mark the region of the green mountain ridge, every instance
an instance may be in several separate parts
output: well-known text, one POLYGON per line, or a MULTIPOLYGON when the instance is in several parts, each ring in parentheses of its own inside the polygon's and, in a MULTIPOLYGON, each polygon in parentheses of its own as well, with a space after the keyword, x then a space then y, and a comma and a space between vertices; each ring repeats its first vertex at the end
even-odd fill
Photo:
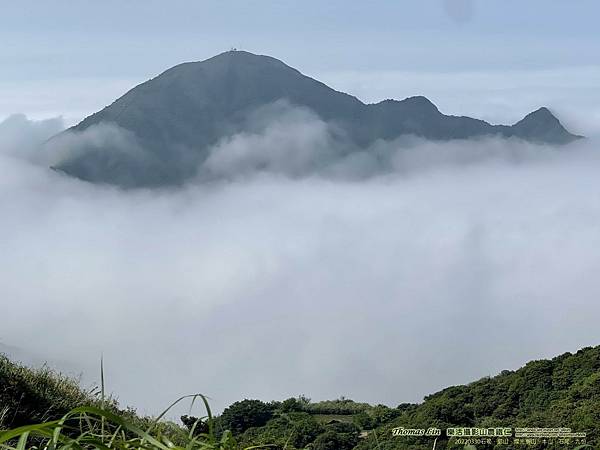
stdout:
MULTIPOLYGON (((568 132, 547 108, 540 108, 513 125, 494 125, 470 117, 445 115, 430 101, 421 95, 401 100, 387 100, 374 104, 365 104, 355 97, 335 90, 274 58, 241 51, 229 51, 203 61, 180 64, 135 87, 108 106, 86 118, 82 122, 50 140, 50 147, 69 148, 69 156, 54 166, 58 170, 86 181, 132 187, 178 185, 198 175, 210 154, 211 148, 229 137, 249 130, 252 114, 276 102, 285 101, 292 107, 304 108, 335 129, 335 138, 347 153, 360 152, 379 140, 390 141, 402 136, 410 135, 425 139, 442 141, 490 136, 511 137, 539 143, 558 145, 568 143, 580 137, 568 132), (82 137, 87 130, 91 136, 82 137), (117 129, 106 130, 109 125, 117 129)), ((314 164, 321 165, 325 162, 317 160, 314 164)))

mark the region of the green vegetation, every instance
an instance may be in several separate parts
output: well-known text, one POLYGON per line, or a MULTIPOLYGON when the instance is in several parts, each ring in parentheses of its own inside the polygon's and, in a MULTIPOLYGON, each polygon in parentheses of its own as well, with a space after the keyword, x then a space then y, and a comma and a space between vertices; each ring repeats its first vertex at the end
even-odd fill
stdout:
POLYGON ((250 428, 263 426, 273 417, 275 410, 274 405, 265 403, 258 400, 246 400, 236 402, 224 410, 220 418, 220 424, 224 429, 229 430, 236 434, 240 434, 250 428))
MULTIPOLYGON (((518 371, 504 371, 497 376, 485 378, 467 385, 450 387, 425 398, 421 405, 405 405, 401 415, 377 428, 370 434, 377 437, 379 449, 384 450, 403 448, 430 448, 430 441, 406 438, 393 437, 390 432, 393 427, 402 426, 414 428, 427 427, 475 426, 480 427, 506 426, 513 427, 569 427, 578 432, 587 432, 589 444, 596 448, 600 445, 600 346, 584 348, 574 354, 566 353, 551 360, 531 361, 518 371)), ((372 449, 372 442, 362 441, 356 450, 372 449)), ((441 439, 437 448, 444 448, 448 443, 441 439)))
MULTIPOLYGON (((11 361, 6 357, 0 354, 0 430, 12 429, 0 435, 0 448, 13 448, 8 444, 15 439, 7 440, 11 435, 23 439, 23 449, 44 448, 48 443, 49 436, 52 436, 56 448, 75 439, 90 440, 97 443, 108 438, 110 433, 120 432, 116 436, 110 434, 114 447, 108 448, 139 448, 119 446, 126 440, 133 442, 142 430, 151 429, 155 436, 172 443, 181 444, 188 441, 188 432, 176 424, 168 421, 138 416, 134 409, 120 409, 118 403, 113 399, 105 396, 102 387, 86 390, 82 389, 76 380, 65 376, 47 367, 32 369, 11 361)), ((66 448, 104 448, 107 446, 80 446, 70 443, 66 448)))
MULTIPOLYGON (((332 450, 354 450, 431 449, 432 438, 392 437, 391 430, 396 427, 418 428, 464 426, 489 427, 568 427, 588 434, 588 443, 596 447, 600 442, 600 347, 589 347, 572 354, 567 353, 550 360, 533 361, 517 371, 504 371, 496 377, 488 377, 467 385, 450 387, 425 398, 421 404, 402 404, 394 408, 381 405, 374 406, 342 398, 330 401, 312 402, 306 397, 291 398, 278 403, 247 399, 232 404, 219 416, 213 418, 204 397, 200 396, 207 410, 206 417, 182 416, 183 426, 158 419, 138 417, 132 409, 121 410, 114 400, 104 398, 100 389, 82 391, 76 382, 46 368, 34 370, 13 363, 0 356, 0 428, 13 430, 0 433, 0 448, 147 449, 229 449, 254 448, 332 450)), ((458 447, 441 436, 437 443, 437 449, 458 447)))

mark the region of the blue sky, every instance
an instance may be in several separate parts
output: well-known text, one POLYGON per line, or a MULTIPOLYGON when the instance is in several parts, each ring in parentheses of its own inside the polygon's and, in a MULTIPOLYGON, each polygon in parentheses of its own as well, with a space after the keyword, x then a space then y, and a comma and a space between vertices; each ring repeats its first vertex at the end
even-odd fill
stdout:
POLYGON ((370 101, 421 94, 431 97, 445 113, 470 114, 497 122, 513 121, 533 108, 547 103, 583 133, 592 128, 600 117, 596 104, 600 103, 600 35, 597 31, 600 3, 594 0, 563 1, 553 0, 433 0, 417 2, 381 1, 211 1, 176 0, 172 1, 35 1, 27 0, 3 4, 0 19, 0 118, 19 111, 35 118, 63 115, 68 122, 76 121, 111 102, 128 88, 182 61, 201 60, 233 47, 274 56, 336 88, 370 101))

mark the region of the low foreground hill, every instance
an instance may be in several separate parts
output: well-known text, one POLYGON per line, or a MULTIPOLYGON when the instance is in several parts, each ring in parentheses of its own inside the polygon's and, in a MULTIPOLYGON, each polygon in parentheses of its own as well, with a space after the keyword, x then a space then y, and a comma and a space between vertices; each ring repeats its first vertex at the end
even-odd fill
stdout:
MULTIPOLYGON (((292 449, 311 448, 315 450, 419 449, 432 448, 433 438, 394 437, 391 430, 396 427, 415 428, 483 427, 569 427, 574 431, 587 433, 587 442, 596 448, 600 443, 600 346, 583 348, 574 354, 566 353, 550 360, 532 361, 516 371, 505 371, 494 377, 488 377, 466 385, 450 387, 427 397, 419 404, 401 404, 396 407, 359 403, 343 398, 331 401, 311 402, 307 397, 291 398, 284 401, 264 402, 257 400, 243 400, 230 405, 212 424, 218 435, 230 430, 241 448, 254 445, 271 444, 271 448, 292 449)), ((9 428, 59 418, 70 409, 82 405, 100 405, 98 391, 84 391, 73 381, 47 369, 31 370, 0 356, 0 428, 9 428)), ((163 426, 164 434, 175 436, 194 426, 197 418, 184 416, 181 427, 170 423, 163 426)), ((107 406, 114 412, 132 418, 142 424, 149 419, 136 417, 133 409, 121 410, 112 400, 107 406)), ((463 447, 443 436, 438 439, 436 448, 463 447)), ((195 433, 205 433, 209 425, 201 420, 194 429, 195 433)), ((555 447, 540 443, 537 448, 555 447)), ((496 448, 516 448, 511 444, 496 448)), ((571 445, 555 448, 575 448, 571 445)))

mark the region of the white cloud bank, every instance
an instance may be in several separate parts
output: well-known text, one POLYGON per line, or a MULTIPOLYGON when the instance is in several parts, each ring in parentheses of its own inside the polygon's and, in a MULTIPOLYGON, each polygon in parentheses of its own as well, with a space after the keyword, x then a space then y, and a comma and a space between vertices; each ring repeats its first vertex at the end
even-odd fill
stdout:
MULTIPOLYGON (((231 139, 214 150, 216 168, 231 170, 232 161, 244 170, 230 181, 172 191, 124 191, 78 182, 16 157, 15 143, 28 148, 31 128, 43 125, 24 121, 19 139, 0 136, 0 282, 3 314, 0 341, 31 355, 83 371, 86 380, 97 379, 99 356, 104 352, 108 385, 126 403, 154 413, 180 394, 202 392, 211 396, 217 409, 241 398, 280 399, 301 393, 316 399, 342 396, 390 405, 417 400, 436 389, 518 366, 526 361, 598 343, 600 247, 600 159, 592 140, 559 151, 512 141, 457 142, 448 144, 412 142, 409 149, 400 150, 392 144, 373 150, 385 153, 395 170, 368 178, 322 175, 298 177, 251 172, 270 164, 289 167, 277 152, 265 161, 262 151, 272 143, 314 156, 315 146, 327 147, 327 129, 316 135, 310 117, 294 136, 294 121, 283 121, 231 139)), ((293 169, 301 168, 313 158, 291 160, 293 169)))

